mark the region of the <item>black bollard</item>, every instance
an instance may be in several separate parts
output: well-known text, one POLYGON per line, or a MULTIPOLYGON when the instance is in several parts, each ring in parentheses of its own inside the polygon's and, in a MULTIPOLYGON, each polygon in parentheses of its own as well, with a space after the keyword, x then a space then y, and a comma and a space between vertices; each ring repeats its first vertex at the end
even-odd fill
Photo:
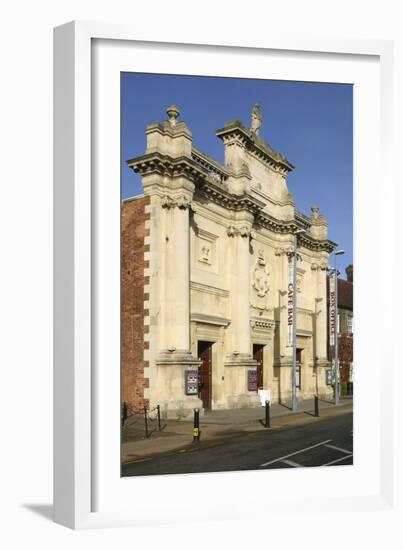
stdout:
POLYGON ((145 406, 144 408, 144 412, 145 430, 145 437, 147 438, 149 437, 148 426, 147 408, 145 406))
POLYGON ((264 426, 267 428, 270 428, 270 403, 267 399, 265 402, 265 422, 264 426))
POLYGON ((199 418, 199 409, 194 409, 194 419, 193 438, 193 443, 197 443, 200 441, 200 437, 199 418))
POLYGON ((317 395, 315 395, 314 398, 314 415, 315 417, 319 417, 319 399, 317 395))
POLYGON ((157 405, 157 415, 158 427, 158 431, 161 431, 161 426, 160 409, 160 405, 157 405))
POLYGON ((126 402, 123 402, 122 411, 122 419, 121 417, 122 422, 121 423, 122 427, 123 427, 126 420, 128 416, 128 410, 126 402))

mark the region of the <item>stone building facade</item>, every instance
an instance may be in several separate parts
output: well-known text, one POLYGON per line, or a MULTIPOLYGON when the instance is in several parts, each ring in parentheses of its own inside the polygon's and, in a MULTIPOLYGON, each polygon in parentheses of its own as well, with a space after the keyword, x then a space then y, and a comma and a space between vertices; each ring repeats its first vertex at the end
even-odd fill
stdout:
POLYGON ((167 110, 168 121, 151 124, 146 129, 147 147, 144 155, 128 160, 128 165, 142 176, 143 195, 122 202, 122 398, 132 411, 159 404, 164 417, 182 417, 191 414, 194 408, 210 409, 250 407, 259 405, 257 388, 269 388, 273 401, 288 401, 291 395, 292 349, 287 338, 289 316, 289 259, 294 251, 294 233, 302 228, 305 232, 298 237, 296 342, 298 367, 298 395, 302 398, 318 393, 330 395, 332 389, 326 386, 325 373, 327 366, 327 279, 328 256, 335 246, 328 238, 326 221, 314 205, 309 216, 297 212, 292 195, 287 189, 287 175, 294 167, 284 156, 274 151, 258 134, 262 119, 257 105, 253 110, 250 129, 237 120, 226 123, 215 135, 223 141, 225 161, 221 164, 194 146, 191 132, 184 122, 178 120, 179 110, 173 106, 167 110), (195 372, 198 377, 195 391, 195 372))

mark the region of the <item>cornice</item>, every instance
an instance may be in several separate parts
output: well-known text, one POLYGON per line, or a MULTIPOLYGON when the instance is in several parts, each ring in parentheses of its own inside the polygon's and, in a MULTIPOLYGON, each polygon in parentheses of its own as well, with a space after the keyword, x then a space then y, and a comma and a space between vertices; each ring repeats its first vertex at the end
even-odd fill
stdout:
POLYGON ((231 322, 231 320, 226 318, 199 313, 193 312, 195 313, 191 313, 190 319, 192 322, 196 322, 204 324, 216 325, 221 326, 227 327, 231 322))
POLYGON ((220 176, 220 180, 228 177, 231 175, 231 171, 229 170, 223 165, 199 149, 193 146, 192 149, 192 158, 198 165, 204 169, 207 174, 216 174, 220 176))
POLYGON ((255 218, 255 222, 257 227, 261 226, 275 233, 286 234, 291 234, 295 232, 300 227, 295 220, 291 220, 287 221, 279 220, 273 217, 267 213, 259 212, 255 218))
POLYGON ((127 160, 128 166, 133 169, 134 172, 139 173, 143 176, 156 173, 162 176, 176 177, 181 176, 185 176, 192 180, 194 180, 201 176, 205 176, 205 172, 188 157, 187 156, 173 157, 155 151, 142 156, 127 160))
POLYGON ((337 244, 330 240, 326 239, 321 240, 313 238, 305 234, 299 235, 299 246, 307 248, 314 251, 324 251, 330 254, 337 246, 337 244))
MULTIPOLYGON (((194 182, 198 190, 205 198, 227 210, 234 211, 249 211, 255 217, 255 227, 258 232, 260 226, 274 233, 284 235, 292 235, 298 228, 309 229, 310 219, 296 210, 294 219, 285 221, 276 219, 263 211, 265 203, 249 193, 238 195, 229 192, 225 179, 230 173, 224 170, 219 163, 214 162, 207 156, 196 150, 191 158, 184 156, 174 158, 157 152, 150 153, 127 161, 129 167, 144 176, 156 173, 162 176, 176 177, 183 176, 194 182), (199 157, 197 163, 194 154, 199 157)), ((328 239, 318 240, 306 233, 299 236, 299 245, 313 251, 323 251, 329 253, 333 251, 337 245, 328 239)), ((180 197, 179 203, 175 197, 170 198, 164 191, 163 206, 168 208, 176 206, 183 208, 189 207, 186 197, 180 197)))
POLYGON ((312 330, 298 329, 298 327, 297 326, 296 335, 297 336, 304 337, 308 337, 312 336, 313 333, 312 330))
POLYGON ((216 131, 216 135, 225 141, 236 139, 240 140, 244 145, 248 151, 252 153, 274 169, 286 174, 294 169, 294 166, 290 163, 286 157, 273 150, 270 145, 263 140, 249 129, 244 126, 239 120, 234 120, 229 122, 222 128, 216 131))
POLYGON ((190 288, 197 291, 211 294, 222 297, 227 297, 229 296, 229 292, 228 290, 215 287, 201 283, 196 282, 191 280, 190 284, 190 288))
POLYGON ((295 218, 299 225, 305 229, 305 230, 309 229, 311 225, 311 221, 309 217, 302 213, 302 212, 295 210, 295 218))
POLYGON ((213 181, 206 180, 200 181, 201 189, 206 197, 213 202, 227 209, 235 211, 246 210, 255 215, 264 208, 265 204, 261 201, 248 194, 238 195, 230 193, 221 186, 218 185, 213 181))

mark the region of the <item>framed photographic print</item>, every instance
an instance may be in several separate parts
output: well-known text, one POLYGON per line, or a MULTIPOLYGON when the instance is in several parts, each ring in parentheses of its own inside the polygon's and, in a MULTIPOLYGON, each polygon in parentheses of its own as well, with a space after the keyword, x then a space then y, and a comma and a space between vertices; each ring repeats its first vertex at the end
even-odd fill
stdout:
POLYGON ((74 528, 218 519, 252 518, 269 513, 299 513, 304 502, 330 509, 375 510, 388 508, 393 500, 393 431, 385 420, 394 408, 389 390, 393 373, 380 377, 380 365, 386 357, 381 344, 384 328, 371 323, 370 309, 385 307, 388 276, 381 268, 388 246, 381 237, 388 212, 379 202, 379 176, 388 164, 391 116, 391 45, 387 42, 280 36, 232 43, 209 37, 199 44, 187 37, 150 37, 126 26, 74 22, 55 30, 55 520, 74 528))
POLYGON ((121 301, 122 475, 225 471, 261 468, 269 462, 271 468, 353 464, 353 381, 352 148, 353 84, 134 73, 121 73, 122 214, 121 257, 121 301), (282 136, 287 158, 265 140, 265 134, 282 136), (348 280, 340 276, 335 284, 335 266, 344 254, 348 280), (183 122, 177 105, 163 106, 167 96, 189 112, 190 123, 183 122), (314 195, 322 197, 321 211, 329 212, 329 221, 320 213, 314 195), (208 137, 196 137, 209 129, 217 144, 208 137), (299 211, 297 203, 308 205, 308 215, 299 211), (161 123, 152 122, 159 111, 165 116, 161 123), (337 300, 339 323, 337 342, 335 336, 337 300), (325 381, 329 369, 338 383, 325 381), (313 434, 313 426, 319 415, 323 421, 313 434), (275 439, 290 430, 283 444, 275 439), (262 403, 260 397, 263 391, 271 397, 262 403), (292 180, 292 172, 300 170, 301 176, 292 180), (269 427, 269 415, 273 434, 264 433, 269 427), (333 423, 339 435, 331 436, 333 423), (319 446, 320 432, 327 435, 319 446), (335 245, 343 240, 345 249, 335 245))

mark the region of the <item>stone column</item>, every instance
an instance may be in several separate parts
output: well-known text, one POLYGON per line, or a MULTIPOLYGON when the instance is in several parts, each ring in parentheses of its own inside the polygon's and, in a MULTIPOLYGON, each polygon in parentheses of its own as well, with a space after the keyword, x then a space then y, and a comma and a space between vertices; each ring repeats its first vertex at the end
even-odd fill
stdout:
POLYGON ((160 405, 163 416, 174 418, 192 416, 194 407, 202 409, 202 403, 197 394, 185 395, 185 371, 198 369, 199 361, 192 354, 190 347, 190 255, 189 247, 190 235, 189 215, 194 189, 192 159, 192 134, 184 122, 178 121, 179 111, 174 105, 166 109, 169 119, 161 124, 151 124, 146 128, 147 144, 146 154, 128 163, 134 170, 142 174, 143 193, 151 197, 151 216, 149 230, 149 276, 150 280, 149 291, 150 324, 147 354, 149 358, 149 394, 151 403, 160 405))
POLYGON ((164 337, 162 344, 162 348, 171 352, 190 351, 190 289, 190 251, 189 207, 191 200, 191 196, 184 192, 174 197, 165 197, 162 202, 166 217, 165 230, 165 268, 164 295, 163 299, 166 309, 164 323, 164 337))
POLYGON ((173 191, 161 197, 161 214, 163 218, 161 239, 164 260, 161 265, 160 280, 160 309, 162 314, 160 320, 158 350, 156 361, 157 369, 157 390, 162 410, 167 417, 183 417, 192 416, 194 408, 202 408, 202 403, 197 395, 190 396, 185 394, 185 371, 197 369, 199 364, 198 358, 192 355, 190 343, 190 238, 189 213, 192 197, 193 183, 182 177, 172 183, 173 191))
POLYGON ((233 239, 232 246, 233 255, 232 256, 231 277, 231 314, 233 337, 233 354, 250 356, 250 324, 249 319, 250 297, 250 277, 249 254, 249 240, 251 229, 250 225, 246 224, 238 227, 231 226, 228 230, 229 236, 233 239))

